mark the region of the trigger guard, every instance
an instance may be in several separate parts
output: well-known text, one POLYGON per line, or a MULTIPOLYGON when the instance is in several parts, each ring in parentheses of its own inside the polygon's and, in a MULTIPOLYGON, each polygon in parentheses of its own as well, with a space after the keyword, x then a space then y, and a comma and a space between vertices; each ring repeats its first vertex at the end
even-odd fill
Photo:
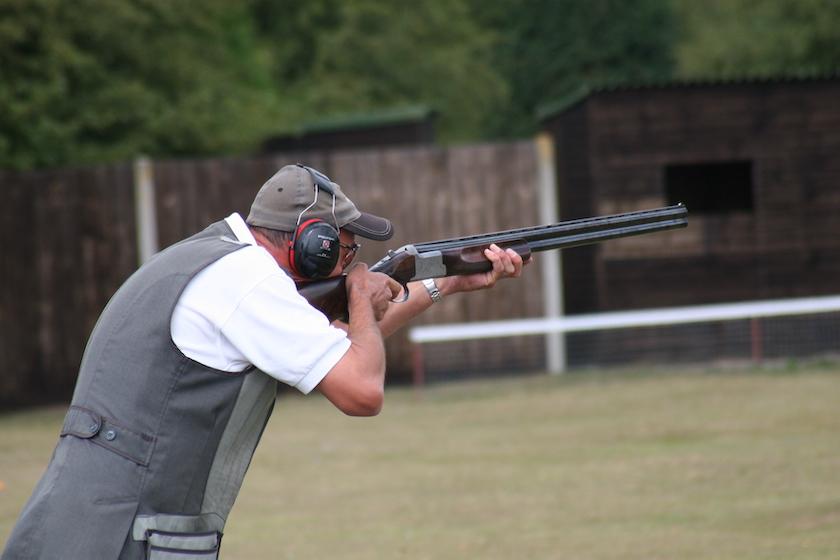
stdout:
POLYGON ((407 285, 403 285, 403 296, 399 299, 395 299, 389 300, 393 303, 401 303, 407 301, 409 297, 410 293, 408 288, 407 285))

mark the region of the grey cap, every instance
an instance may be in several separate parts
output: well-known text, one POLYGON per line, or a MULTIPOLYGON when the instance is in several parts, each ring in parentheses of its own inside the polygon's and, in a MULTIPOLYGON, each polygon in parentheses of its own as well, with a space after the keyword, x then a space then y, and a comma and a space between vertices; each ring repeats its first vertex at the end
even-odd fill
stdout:
POLYGON ((384 241, 390 239, 394 232, 392 223, 384 218, 360 212, 352 202, 343 193, 339 185, 330 181, 324 174, 300 164, 284 166, 263 185, 255 197, 246 221, 250 225, 282 231, 294 232, 298 224, 314 218, 319 218, 331 224, 367 239, 384 241), (316 182, 320 186, 316 190, 316 182))

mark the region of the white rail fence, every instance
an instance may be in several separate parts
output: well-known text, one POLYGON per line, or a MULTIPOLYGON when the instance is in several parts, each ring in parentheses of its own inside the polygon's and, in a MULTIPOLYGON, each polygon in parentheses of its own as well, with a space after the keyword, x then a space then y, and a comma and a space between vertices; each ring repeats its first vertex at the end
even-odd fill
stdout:
MULTIPOLYGON (((409 338, 414 344, 414 382, 421 386, 425 380, 422 345, 431 343, 533 335, 546 335, 546 353, 557 353, 557 348, 551 346, 557 343, 558 335, 577 332, 730 321, 747 319, 751 321, 751 353, 754 360, 760 361, 762 354, 761 318, 829 313, 840 311, 840 295, 780 300, 772 300, 615 312, 608 312, 557 317, 470 323, 418 326, 409 330, 409 338)), ((567 365, 565 343, 560 343, 562 355, 552 368, 552 359, 547 360, 551 374, 566 371, 567 365)))

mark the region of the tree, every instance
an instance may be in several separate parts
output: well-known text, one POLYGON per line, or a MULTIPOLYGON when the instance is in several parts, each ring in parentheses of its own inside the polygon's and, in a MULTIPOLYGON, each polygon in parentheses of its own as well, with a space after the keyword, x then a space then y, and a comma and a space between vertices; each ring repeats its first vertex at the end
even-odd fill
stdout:
POLYGON ((444 142, 531 136, 538 130, 537 108, 588 88, 652 83, 677 77, 690 79, 833 70, 840 66, 840 4, 834 0, 423 0, 246 0, 238 3, 227 0, 4 0, 0 5, 0 168, 18 169, 129 160, 139 154, 161 157, 239 154, 254 149, 267 136, 291 132, 303 121, 408 105, 432 104, 440 108, 439 135, 444 142))
POLYGON ((410 0, 320 0, 302 3, 291 0, 257 0, 255 10, 261 21, 261 33, 272 50, 273 74, 283 107, 284 121, 289 123, 321 117, 420 103, 438 105, 441 112, 440 131, 443 140, 476 139, 485 114, 503 98, 505 88, 503 79, 493 67, 489 54, 491 33, 477 24, 470 12, 467 0, 427 0, 421 3, 410 0))
POLYGON ((708 0, 701 4, 684 0, 675 0, 674 5, 682 25, 682 38, 677 51, 680 76, 688 79, 756 76, 754 75, 775 76, 793 73, 835 71, 840 65, 840 4, 835 0, 708 0))
POLYGON ((273 105, 272 85, 253 48, 250 14, 242 8, 234 9, 224 0, 180 0, 176 3, 156 0, 10 0, 0 10, 0 168, 26 168, 127 160, 142 153, 154 156, 188 155, 240 151, 250 142, 255 144, 273 105))
POLYGON ((496 49, 496 65, 503 71, 511 93, 490 125, 493 134, 504 136, 532 135, 537 129, 536 112, 538 107, 588 87, 637 84, 659 81, 671 77, 674 66, 673 50, 676 39, 676 24, 666 0, 505 0, 496 4, 494 10, 486 10, 481 0, 475 0, 475 14, 500 33, 496 49))

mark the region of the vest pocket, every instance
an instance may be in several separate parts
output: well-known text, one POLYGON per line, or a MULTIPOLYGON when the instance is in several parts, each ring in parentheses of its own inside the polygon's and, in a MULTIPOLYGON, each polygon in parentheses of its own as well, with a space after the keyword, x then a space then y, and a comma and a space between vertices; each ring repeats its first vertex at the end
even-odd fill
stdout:
POLYGON ((136 517, 132 530, 132 536, 135 541, 145 541, 146 560, 214 560, 218 557, 224 523, 224 519, 212 512, 195 516, 163 514, 136 517))
POLYGON ((146 535, 147 560, 214 560, 218 558, 222 534, 216 531, 202 533, 175 533, 153 530, 149 530, 146 535))

